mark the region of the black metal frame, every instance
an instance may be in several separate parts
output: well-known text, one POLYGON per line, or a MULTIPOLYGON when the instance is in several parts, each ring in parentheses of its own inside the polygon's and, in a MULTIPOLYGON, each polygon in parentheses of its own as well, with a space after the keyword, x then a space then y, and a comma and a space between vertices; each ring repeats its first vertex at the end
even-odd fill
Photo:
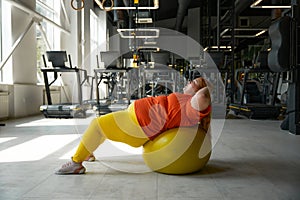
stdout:
POLYGON ((299 83, 300 75, 300 67, 299 50, 300 52, 299 38, 298 33, 299 35, 299 25, 300 17, 299 8, 300 0, 295 1, 297 2, 292 1, 292 11, 291 9, 292 14, 291 35, 291 39, 290 43, 291 49, 290 59, 291 63, 291 69, 290 71, 291 79, 289 83, 288 95, 287 110, 288 129, 290 133, 297 135, 300 135, 300 81, 299 83))

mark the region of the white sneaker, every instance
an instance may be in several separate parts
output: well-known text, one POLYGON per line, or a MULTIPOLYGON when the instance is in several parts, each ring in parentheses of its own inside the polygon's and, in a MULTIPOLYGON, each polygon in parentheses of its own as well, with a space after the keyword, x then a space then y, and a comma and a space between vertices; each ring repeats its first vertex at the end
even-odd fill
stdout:
POLYGON ((84 174, 86 170, 84 166, 83 167, 82 163, 77 163, 71 160, 72 161, 70 161, 63 165, 62 166, 59 170, 55 172, 55 174, 60 175, 77 174, 84 174))

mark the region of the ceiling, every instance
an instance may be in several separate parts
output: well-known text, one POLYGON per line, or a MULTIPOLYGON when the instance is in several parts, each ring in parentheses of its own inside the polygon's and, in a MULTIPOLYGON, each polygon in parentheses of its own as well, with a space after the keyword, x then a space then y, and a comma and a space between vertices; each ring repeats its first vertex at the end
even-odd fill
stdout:
MULTIPOLYGON (((187 14, 187 10, 191 8, 202 8, 200 9, 208 15, 215 17, 217 16, 218 7, 218 0, 159 0, 159 9, 155 10, 151 10, 151 14, 154 21, 157 21, 169 19, 176 19, 176 23, 181 23, 178 25, 174 25, 174 29, 181 29, 181 24, 183 20, 185 15, 187 14), (206 9, 205 11, 202 9, 206 9)), ((235 10, 236 16, 255 16, 270 17, 271 13, 270 9, 251 9, 250 4, 254 1, 248 0, 235 0, 235 10)), ((232 0, 220 0, 220 16, 224 15, 231 7, 233 3, 232 0)), ((139 0, 139 6, 146 6, 153 5, 153 0, 139 0)), ((128 5, 131 0, 113 0, 117 3, 114 4, 120 6, 128 5)), ((128 11, 120 11, 126 13, 122 15, 127 17, 128 20, 128 11)), ((109 12, 113 21, 116 21, 113 16, 113 12, 109 12)), ((230 20, 229 16, 224 20, 230 20)), ((108 3, 111 1, 105 1, 108 3)), ((268 0, 264 0, 267 2, 268 0)), ((288 1, 284 0, 282 1, 288 1)))
MULTIPOLYGON (((170 19, 174 19, 171 22, 171 26, 176 30, 185 33, 186 29, 182 26, 184 18, 187 14, 187 10, 191 8, 200 8, 201 12, 205 13, 208 17, 213 18, 211 26, 212 30, 208 31, 212 37, 216 38, 214 34, 215 34, 217 27, 216 21, 216 17, 218 12, 218 0, 159 0, 159 9, 155 10, 151 10, 151 16, 154 21, 158 21, 170 19)), ((232 7, 234 1, 235 9, 235 15, 237 20, 235 28, 240 25, 238 20, 242 17, 247 17, 255 20, 251 22, 251 28, 268 28, 271 22, 271 9, 258 9, 250 8, 250 5, 255 1, 253 0, 220 0, 220 14, 221 20, 219 26, 222 32, 225 28, 221 25, 231 23, 232 16, 230 10, 232 7)), ((237 38, 238 42, 243 48, 249 44, 254 43, 262 39, 267 36, 267 31, 265 34, 257 38, 237 38)), ((146 6, 153 5, 153 0, 139 0, 140 6, 146 6)), ((133 0, 115 0, 119 6, 128 5, 128 2, 133 0)), ((126 16, 124 19, 128 21, 128 11, 122 11, 124 16, 126 16)), ((114 23, 117 23, 114 17, 114 12, 109 12, 114 23)), ((270 4, 270 0, 264 0, 263 3, 266 4, 270 4)), ((288 0, 278 0, 282 2, 290 0, 288 0)))

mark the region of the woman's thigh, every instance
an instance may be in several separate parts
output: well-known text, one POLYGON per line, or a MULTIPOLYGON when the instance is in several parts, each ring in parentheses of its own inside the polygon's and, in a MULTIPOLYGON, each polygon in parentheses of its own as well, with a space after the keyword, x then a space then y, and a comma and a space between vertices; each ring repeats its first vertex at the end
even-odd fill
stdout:
POLYGON ((138 147, 143 145, 144 143, 148 141, 148 137, 145 135, 143 131, 139 125, 134 113, 132 113, 133 111, 131 106, 129 109, 110 113, 99 117, 98 120, 102 133, 106 136, 106 138, 111 140, 113 141, 122 142, 134 147, 138 147))

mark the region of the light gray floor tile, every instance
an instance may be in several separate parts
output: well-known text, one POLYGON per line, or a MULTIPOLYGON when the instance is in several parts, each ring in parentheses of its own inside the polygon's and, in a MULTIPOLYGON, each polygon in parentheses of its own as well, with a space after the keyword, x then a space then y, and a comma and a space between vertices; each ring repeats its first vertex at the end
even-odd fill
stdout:
MULTIPOLYGON (((84 175, 57 176, 53 172, 67 160, 62 157, 74 150, 78 143, 82 132, 87 126, 89 119, 80 120, 64 119, 45 119, 41 116, 20 119, 7 121, 5 127, 0 127, 0 154, 8 149, 46 135, 57 136, 61 135, 78 136, 78 138, 70 141, 41 159, 35 160, 6 162, 4 157, 0 161, 0 199, 10 200, 21 199, 27 200, 36 199, 42 200, 55 199, 91 199, 118 200, 123 199, 138 200, 142 199, 157 200, 192 200, 196 199, 227 200, 253 199, 258 200, 270 199, 275 200, 296 200, 300 199, 299 187, 300 183, 300 136, 295 136, 279 129, 280 121, 237 119, 226 120, 222 133, 214 149, 210 160, 205 168, 197 173, 193 174, 176 176, 150 172, 139 157, 120 157, 112 156, 115 150, 107 147, 103 148, 101 153, 97 151, 98 160, 93 163, 85 163, 88 172, 84 175), (109 157, 102 157, 105 153, 109 157), (8 141, 1 142, 4 138, 8 141)), ((33 150, 40 151, 50 149, 51 143, 41 147, 33 147, 33 150)), ((17 159, 23 152, 11 155, 17 159)))

